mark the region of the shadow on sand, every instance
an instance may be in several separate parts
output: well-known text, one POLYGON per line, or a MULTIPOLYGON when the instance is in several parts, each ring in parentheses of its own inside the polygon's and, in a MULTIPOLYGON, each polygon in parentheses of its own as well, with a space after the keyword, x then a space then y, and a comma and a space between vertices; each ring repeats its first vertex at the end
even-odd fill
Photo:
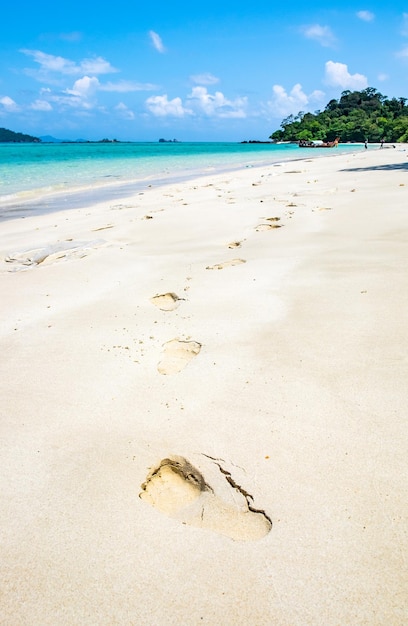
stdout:
POLYGON ((405 163, 400 163, 379 165, 364 167, 360 167, 346 168, 339 171, 347 172, 370 171, 408 171, 408 161, 405 163))

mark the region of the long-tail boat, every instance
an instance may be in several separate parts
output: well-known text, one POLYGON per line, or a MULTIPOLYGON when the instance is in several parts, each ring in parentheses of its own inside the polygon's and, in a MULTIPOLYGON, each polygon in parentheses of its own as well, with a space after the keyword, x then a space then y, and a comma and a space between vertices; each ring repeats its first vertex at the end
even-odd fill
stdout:
POLYGON ((302 148, 330 148, 337 147, 338 144, 340 140, 340 137, 336 137, 333 141, 327 142, 315 140, 316 141, 301 140, 299 141, 298 146, 302 148))

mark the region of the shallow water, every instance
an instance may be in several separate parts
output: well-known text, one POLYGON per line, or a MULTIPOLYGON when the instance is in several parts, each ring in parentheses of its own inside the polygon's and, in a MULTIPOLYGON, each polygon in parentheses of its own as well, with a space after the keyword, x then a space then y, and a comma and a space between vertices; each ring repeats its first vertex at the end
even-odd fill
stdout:
MULTIPOLYGON (((85 205, 134 193, 143 189, 149 184, 157 185, 178 180, 185 180, 198 175, 228 171, 244 167, 252 167, 305 158, 328 155, 327 149, 301 149, 295 144, 188 143, 120 143, 116 143, 0 144, 0 215, 9 217, 24 206, 25 211, 31 209, 55 210, 61 207, 85 205)), ((328 153, 335 154, 354 151, 362 147, 357 144, 348 144, 328 153)))

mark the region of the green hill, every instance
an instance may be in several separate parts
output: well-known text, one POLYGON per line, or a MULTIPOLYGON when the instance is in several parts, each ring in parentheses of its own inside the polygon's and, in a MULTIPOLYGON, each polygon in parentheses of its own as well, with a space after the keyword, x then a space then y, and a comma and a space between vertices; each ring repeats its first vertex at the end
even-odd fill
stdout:
POLYGON ((39 138, 25 134, 21 133, 17 133, 10 130, 4 128, 0 128, 0 143, 13 142, 24 143, 31 142, 35 142, 37 143, 41 141, 39 138))
POLYGON ((361 142, 367 139, 371 142, 379 142, 382 138, 387 142, 408 142, 408 113, 407 98, 395 98, 389 99, 374 88, 367 88, 362 91, 343 91, 339 100, 333 99, 328 103, 323 111, 317 111, 313 114, 300 112, 296 115, 290 115, 281 122, 281 128, 272 133, 270 138, 275 141, 281 141, 318 140, 331 141, 339 135, 341 142, 361 142))

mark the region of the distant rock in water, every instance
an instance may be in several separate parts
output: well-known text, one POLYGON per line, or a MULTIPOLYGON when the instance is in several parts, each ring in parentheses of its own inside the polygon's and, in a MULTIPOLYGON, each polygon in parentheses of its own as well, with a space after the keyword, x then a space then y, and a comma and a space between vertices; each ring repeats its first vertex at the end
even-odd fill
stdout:
POLYGON ((175 139, 168 139, 160 138, 159 141, 161 143, 179 143, 179 140, 175 139))
POLYGON ((255 144, 270 144, 275 142, 268 140, 264 141, 258 140, 244 140, 246 141, 241 141, 241 144, 248 144, 246 143, 255 144))

